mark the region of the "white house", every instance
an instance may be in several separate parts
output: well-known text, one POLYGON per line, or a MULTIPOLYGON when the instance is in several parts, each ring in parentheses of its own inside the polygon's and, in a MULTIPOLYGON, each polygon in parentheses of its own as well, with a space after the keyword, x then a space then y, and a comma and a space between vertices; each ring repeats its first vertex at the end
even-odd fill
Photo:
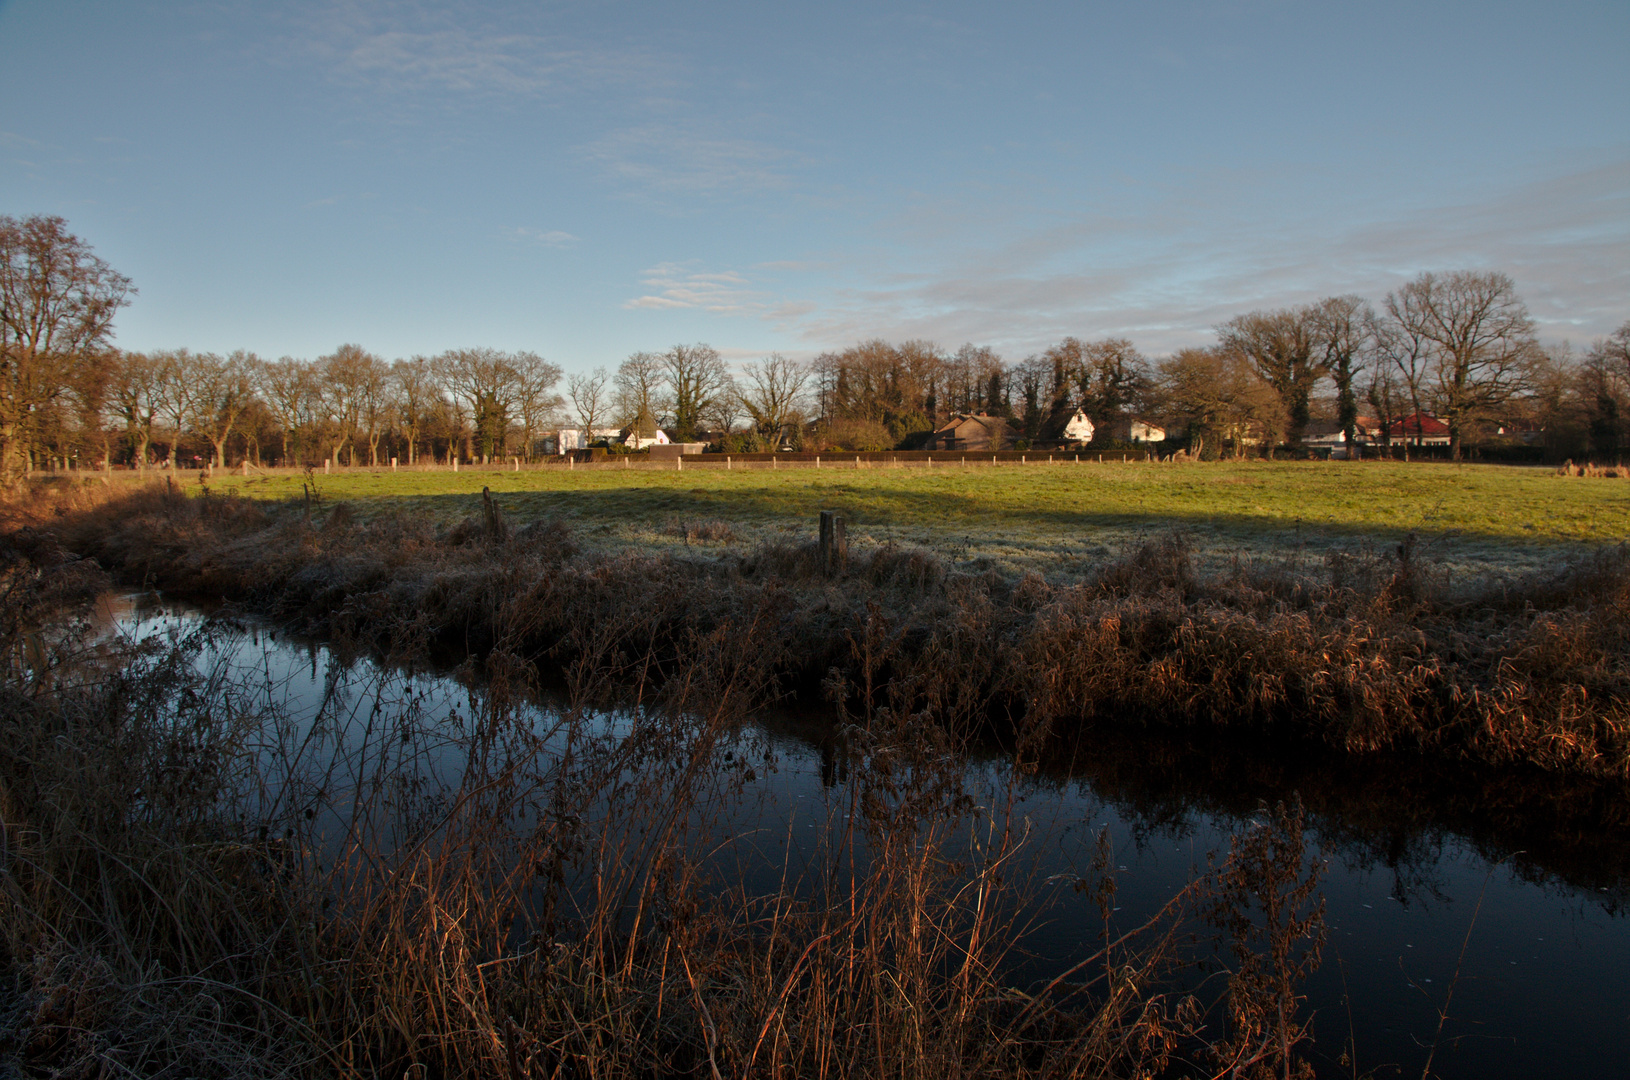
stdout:
POLYGON ((1078 409, 1070 419, 1064 428, 1063 435, 1064 441, 1069 442, 1088 443, 1092 441, 1095 429, 1093 423, 1082 410, 1078 409))
POLYGON ((586 438, 582 429, 562 429, 557 432, 557 453, 564 453, 574 450, 587 448, 588 444, 600 439, 614 441, 620 438, 622 429, 613 427, 611 428, 594 428, 586 438))
POLYGON ((622 429, 625 434, 622 441, 633 450, 642 450, 655 445, 668 445, 672 441, 661 428, 656 428, 654 437, 641 437, 632 428, 622 429))
POLYGON ((1141 419, 1130 414, 1119 414, 1101 419, 1100 426, 1107 438, 1129 442, 1159 442, 1165 440, 1167 435, 1165 428, 1141 419))

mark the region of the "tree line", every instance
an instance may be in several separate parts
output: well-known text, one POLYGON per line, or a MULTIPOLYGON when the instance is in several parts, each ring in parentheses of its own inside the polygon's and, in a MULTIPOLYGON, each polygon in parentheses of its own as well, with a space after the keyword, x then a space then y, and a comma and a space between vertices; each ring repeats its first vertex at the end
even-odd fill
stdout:
POLYGON ((1611 459, 1630 447, 1630 322, 1577 355, 1569 346, 1542 348, 1527 310, 1508 276, 1489 272, 1424 273, 1374 304, 1353 295, 1240 315, 1217 327, 1215 343, 1152 360, 1125 338, 1064 340, 1017 362, 970 342, 952 353, 926 341, 868 341, 803 362, 775 354, 733 369, 705 343, 632 354, 616 368, 569 375, 534 352, 470 348, 388 361, 352 343, 312 360, 188 351, 126 352, 113 347, 113 317, 136 291, 56 217, 0 218, 0 472, 9 478, 40 465, 255 463, 377 465, 390 458, 481 461, 534 457, 564 427, 585 443, 612 428, 648 439, 660 428, 679 441, 705 440, 739 452, 780 447, 874 450, 913 446, 952 415, 978 413, 999 417, 1016 445, 1057 441, 1078 409, 1098 423, 1133 415, 1182 429, 1187 449, 1200 456, 1298 451, 1314 421, 1338 427, 1351 447, 1364 417, 1385 443, 1400 420, 1426 414, 1444 423, 1454 457, 1490 423, 1540 432, 1554 452, 1611 459))

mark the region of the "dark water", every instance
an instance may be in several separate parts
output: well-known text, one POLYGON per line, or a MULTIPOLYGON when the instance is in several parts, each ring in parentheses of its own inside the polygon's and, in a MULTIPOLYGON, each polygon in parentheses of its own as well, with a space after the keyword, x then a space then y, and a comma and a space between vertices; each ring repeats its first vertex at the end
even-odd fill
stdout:
MULTIPOLYGON (((1328 865, 1323 885, 1329 931, 1323 965, 1307 986, 1321 1075, 1419 1076, 1433 1046, 1432 1072, 1443 1077, 1630 1077, 1630 809, 1623 789, 1572 788, 1528 775, 1446 770, 1406 760, 1355 762, 1259 742, 1139 732, 1086 732, 1069 757, 1016 782, 1000 754, 968 762, 970 789, 1004 790, 1035 825, 1041 876, 1080 870, 1099 829, 1108 828, 1117 869, 1116 928, 1134 926, 1158 908, 1267 803, 1297 794, 1308 810, 1308 845, 1328 865)), ((383 671, 366 661, 343 663, 320 644, 287 638, 250 622, 216 629, 198 663, 263 695, 294 728, 321 714, 339 741, 406 705, 431 724, 469 714, 472 692, 450 675, 383 671)), ((831 809, 831 761, 820 716, 784 714, 765 719, 750 736, 775 764, 756 773, 750 797, 715 826, 732 837, 745 885, 768 889, 806 854, 799 843, 831 809)), ((1035 974, 1045 975, 1092 951, 1103 928, 1095 900, 1066 895, 1027 941, 1035 974)), ((113 598, 109 613, 121 634, 178 638, 203 619, 198 611, 148 596, 113 598)), ((454 783, 461 763, 451 737, 443 754, 416 755, 454 783)))

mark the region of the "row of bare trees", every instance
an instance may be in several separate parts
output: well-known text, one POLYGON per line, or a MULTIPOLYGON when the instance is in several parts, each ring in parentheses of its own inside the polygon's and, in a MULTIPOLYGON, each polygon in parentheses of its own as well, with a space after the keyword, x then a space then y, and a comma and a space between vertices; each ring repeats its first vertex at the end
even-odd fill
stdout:
POLYGON ((659 427, 670 431, 680 442, 705 438, 726 440, 735 448, 747 450, 779 445, 783 439, 801 439, 810 404, 806 391, 811 381, 810 367, 775 353, 732 372, 716 351, 706 344, 678 345, 663 353, 635 352, 612 373, 603 368, 567 377, 566 401, 570 415, 587 438, 610 425, 643 439, 652 438, 659 427))
POLYGON ((243 350, 226 355, 185 351, 110 354, 106 381, 109 430, 103 437, 120 436, 138 469, 149 462, 148 447, 162 441, 169 466, 177 465, 178 447, 189 438, 203 440, 215 465, 226 464, 228 440, 237 433, 248 458, 274 457, 284 463, 330 460, 351 465, 381 463, 382 453, 414 462, 424 451, 482 461, 528 455, 562 403, 555 389, 561 370, 534 353, 478 348, 451 350, 433 358, 416 357, 388 362, 352 343, 312 361, 285 357, 271 362, 243 350))
POLYGON ((1540 348, 1533 323, 1510 278, 1498 273, 1423 274, 1387 296, 1379 308, 1356 296, 1330 297, 1300 307, 1245 313, 1219 326, 1214 346, 1182 350, 1154 363, 1123 338, 1086 342, 1073 337, 1015 364, 1005 364, 992 350, 968 345, 949 355, 924 342, 868 342, 817 358, 813 366, 819 413, 836 436, 894 446, 951 413, 976 411, 1009 417, 1016 437, 1057 440, 1077 408, 1096 421, 1133 412, 1187 429, 1194 450, 1226 444, 1241 454, 1247 445, 1301 447, 1312 420, 1333 421, 1353 446, 1362 413, 1384 434, 1409 415, 1431 415, 1446 424, 1453 457, 1482 424, 1523 418, 1531 424, 1557 419, 1585 396, 1595 397, 1595 411, 1616 409, 1610 353, 1624 348, 1630 325, 1592 347, 1581 369, 1565 350, 1540 348), (1598 390, 1582 386, 1587 374, 1598 390))
POLYGON ((113 316, 135 291, 56 218, 0 219, 0 477, 12 477, 38 461, 128 460, 142 468, 157 457, 176 467, 184 444, 223 465, 234 447, 243 458, 378 464, 384 456, 490 459, 534 454, 545 432, 575 424, 585 441, 610 427, 651 439, 659 426, 684 442, 706 437, 745 450, 810 440, 851 450, 906 446, 952 414, 981 412, 1006 417, 1014 439, 1057 440, 1077 409, 1097 421, 1133 414, 1185 429, 1192 450, 1300 447, 1313 420, 1334 421, 1352 446, 1362 412, 1384 433, 1407 416, 1426 414, 1447 425, 1453 455, 1486 423, 1519 421, 1561 450, 1610 458, 1630 448, 1630 322, 1579 356, 1566 347, 1543 349, 1510 277, 1493 272, 1424 273, 1374 305, 1354 295, 1241 315, 1217 327, 1217 342, 1152 361, 1123 338, 1085 341, 1072 337, 1014 364, 973 343, 950 354, 925 341, 866 341, 805 363, 777 355, 733 369, 705 343, 632 354, 616 369, 572 374, 559 394, 562 370, 534 353, 471 348, 389 362, 353 344, 311 361, 188 352, 120 353, 111 344, 113 316))

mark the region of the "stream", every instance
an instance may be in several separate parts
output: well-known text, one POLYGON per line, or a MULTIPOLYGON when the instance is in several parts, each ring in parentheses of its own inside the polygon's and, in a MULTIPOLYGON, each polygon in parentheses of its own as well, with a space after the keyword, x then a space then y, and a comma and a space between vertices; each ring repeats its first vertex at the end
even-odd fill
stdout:
MULTIPOLYGON (((1105 827, 1114 844, 1116 924, 1130 927, 1156 910, 1268 802, 1299 794, 1307 809, 1307 844, 1328 865, 1322 886, 1328 931, 1322 966, 1305 987, 1316 1033, 1314 1059, 1321 1076, 1419 1076, 1431 1050, 1433 1075, 1449 1078, 1533 1077, 1618 1078, 1630 1075, 1630 839, 1624 832, 1624 792, 1557 792, 1533 775, 1446 776, 1441 764, 1328 757, 1233 735, 1228 740, 1137 729, 1085 733, 1070 762, 1056 762, 1011 787, 1023 813, 1045 824, 1041 874, 1081 872, 1080 855, 1105 827)), ((196 662, 258 686, 292 722, 344 710, 361 725, 383 700, 409 701, 420 716, 456 719, 470 708, 471 690, 450 673, 389 671, 365 659, 343 663, 328 647, 249 620, 216 624, 196 662)), ((829 724, 814 709, 787 710, 762 718, 748 736, 775 765, 751 773, 753 822, 734 818, 724 826, 755 838, 750 848, 761 859, 741 872, 751 886, 770 888, 833 791, 829 724)), ((1093 951, 1103 927, 1095 899, 1066 896, 1025 942, 1037 978, 1093 951)), ((108 627, 131 638, 178 638, 208 618, 195 607, 150 594, 117 594, 106 600, 108 627)), ((995 753, 968 761, 968 769, 1005 776, 1007 759, 995 753)), ((449 777, 461 766, 451 750, 435 766, 449 777)))

